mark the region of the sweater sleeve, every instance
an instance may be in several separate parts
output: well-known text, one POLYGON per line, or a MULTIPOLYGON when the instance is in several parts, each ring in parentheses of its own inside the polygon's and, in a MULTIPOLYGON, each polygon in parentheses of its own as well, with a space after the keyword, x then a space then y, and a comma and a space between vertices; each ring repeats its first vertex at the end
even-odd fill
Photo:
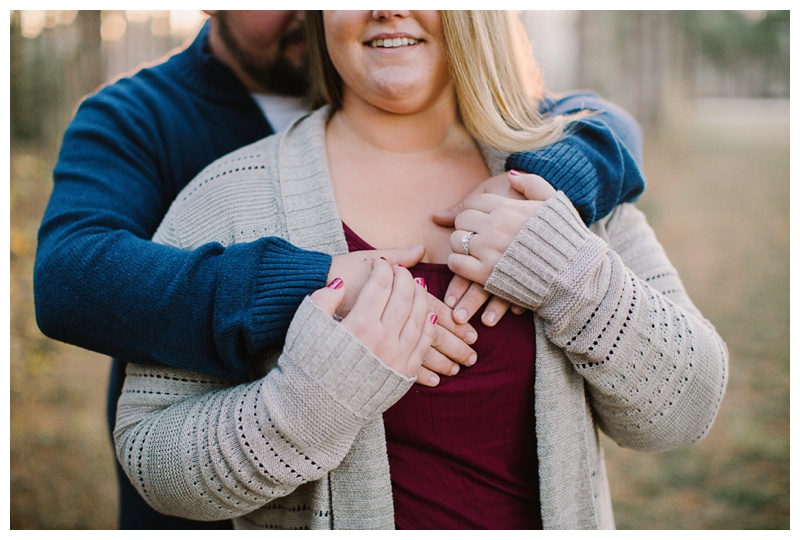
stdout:
POLYGON ((233 113, 197 119, 207 137, 198 137, 185 151, 172 148, 185 143, 188 119, 165 126, 154 117, 152 106, 133 102, 134 89, 119 90, 118 83, 84 101, 65 135, 54 175, 54 188, 39 231, 34 280, 36 319, 43 333, 51 338, 130 361, 164 364, 214 375, 241 377, 251 369, 252 363, 265 349, 282 343, 292 315, 305 296, 325 284, 331 259, 327 254, 298 249, 280 238, 266 238, 227 249, 211 242, 188 252, 149 241, 177 193, 206 163, 232 149, 222 145, 235 143, 234 130, 245 131, 248 123, 232 121, 233 113), (195 167, 181 162, 207 158, 195 167))
POLYGON ((636 200, 643 191, 645 183, 642 171, 642 136, 640 127, 631 115, 619 107, 590 92, 577 92, 543 100, 543 113, 550 116, 570 114, 586 109, 595 113, 573 123, 567 135, 558 142, 536 151, 512 153, 506 161, 506 170, 515 169, 541 176, 558 190, 563 191, 577 209, 584 222, 588 225, 606 216, 618 204, 636 200))
POLYGON ((218 520, 244 515, 294 491, 299 486, 319 479, 338 466, 351 447, 357 433, 369 422, 376 419, 408 390, 414 381, 387 367, 343 327, 307 299, 301 305, 289 330, 286 343, 276 366, 260 380, 235 386, 225 380, 174 369, 130 364, 119 405, 114 439, 119 462, 142 496, 159 512, 199 520, 218 520))
POLYGON ((596 226, 597 235, 587 229, 564 194, 559 192, 525 225, 496 266, 487 283, 488 291, 534 310, 542 320, 547 338, 561 350, 588 384, 591 403, 601 429, 621 445, 648 451, 662 450, 699 441, 711 427, 726 387, 728 355, 725 343, 690 300, 676 272, 641 212, 631 205, 622 205, 596 226))

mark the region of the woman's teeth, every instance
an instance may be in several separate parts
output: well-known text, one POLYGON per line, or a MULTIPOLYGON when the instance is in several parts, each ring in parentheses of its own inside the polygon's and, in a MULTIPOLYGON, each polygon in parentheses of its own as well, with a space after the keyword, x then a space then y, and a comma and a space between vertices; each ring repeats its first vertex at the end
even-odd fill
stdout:
POLYGON ((418 40, 412 38, 400 37, 402 38, 384 39, 378 39, 374 40, 370 43, 372 47, 378 47, 389 48, 413 45, 417 45, 418 40))

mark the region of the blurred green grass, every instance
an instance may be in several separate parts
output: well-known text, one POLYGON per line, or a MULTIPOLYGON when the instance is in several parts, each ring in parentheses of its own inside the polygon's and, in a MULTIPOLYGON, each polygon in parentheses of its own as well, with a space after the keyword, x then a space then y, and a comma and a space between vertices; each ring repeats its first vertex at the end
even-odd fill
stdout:
MULTIPOLYGON (((688 124, 679 132, 646 135, 647 189, 639 204, 647 214, 697 306, 727 340, 731 355, 729 388, 716 423, 707 438, 694 446, 657 454, 641 454, 619 448, 604 438, 618 527, 622 529, 789 529, 789 131, 787 102, 785 122, 736 123, 737 110, 717 120, 688 124)), ((104 415, 108 360, 99 355, 49 340, 40 334, 34 321, 31 276, 38 224, 48 198, 55 155, 41 148, 14 146, 11 153, 11 384, 10 524, 12 529, 106 529, 115 527, 117 505, 113 458, 104 415)))
POLYGON ((717 421, 706 439, 694 446, 654 455, 637 454, 605 441, 618 527, 622 529, 789 529, 789 282, 789 127, 787 102, 785 122, 764 119, 764 124, 743 122, 735 108, 728 117, 700 124, 671 138, 655 137, 646 151, 647 190, 640 203, 682 277, 692 299, 725 339, 730 351, 729 385, 717 421))

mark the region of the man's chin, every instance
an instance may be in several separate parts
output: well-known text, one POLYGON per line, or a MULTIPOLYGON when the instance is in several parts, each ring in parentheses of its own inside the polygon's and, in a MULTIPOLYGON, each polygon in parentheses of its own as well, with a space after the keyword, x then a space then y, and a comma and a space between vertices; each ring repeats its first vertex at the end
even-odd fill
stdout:
POLYGON ((280 56, 282 64, 287 64, 298 70, 303 68, 307 65, 308 49, 307 43, 304 41, 299 41, 287 44, 282 48, 280 56))
POLYGON ((307 95, 310 86, 308 69, 304 56, 296 63, 283 56, 279 61, 272 64, 265 70, 264 85, 269 91, 277 94, 298 97, 303 97, 307 95))

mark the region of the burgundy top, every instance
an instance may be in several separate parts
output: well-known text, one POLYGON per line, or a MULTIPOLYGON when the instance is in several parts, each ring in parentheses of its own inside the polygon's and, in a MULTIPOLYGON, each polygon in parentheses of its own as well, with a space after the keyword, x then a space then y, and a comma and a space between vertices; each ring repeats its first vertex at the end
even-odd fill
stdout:
MULTIPOLYGON (((451 377, 443 376, 435 389, 416 385, 384 414, 396 523, 399 529, 541 529, 535 431, 534 398, 534 372, 535 340, 532 316, 528 313, 520 316, 508 312, 494 328, 484 327, 480 321, 481 310, 470 321, 480 336, 474 347, 478 356, 477 364, 451 377)), ((442 300, 453 274, 444 264, 420 263, 410 270, 415 277, 423 277, 430 293, 442 300)), ((344 224, 349 251, 374 249, 344 224)))

